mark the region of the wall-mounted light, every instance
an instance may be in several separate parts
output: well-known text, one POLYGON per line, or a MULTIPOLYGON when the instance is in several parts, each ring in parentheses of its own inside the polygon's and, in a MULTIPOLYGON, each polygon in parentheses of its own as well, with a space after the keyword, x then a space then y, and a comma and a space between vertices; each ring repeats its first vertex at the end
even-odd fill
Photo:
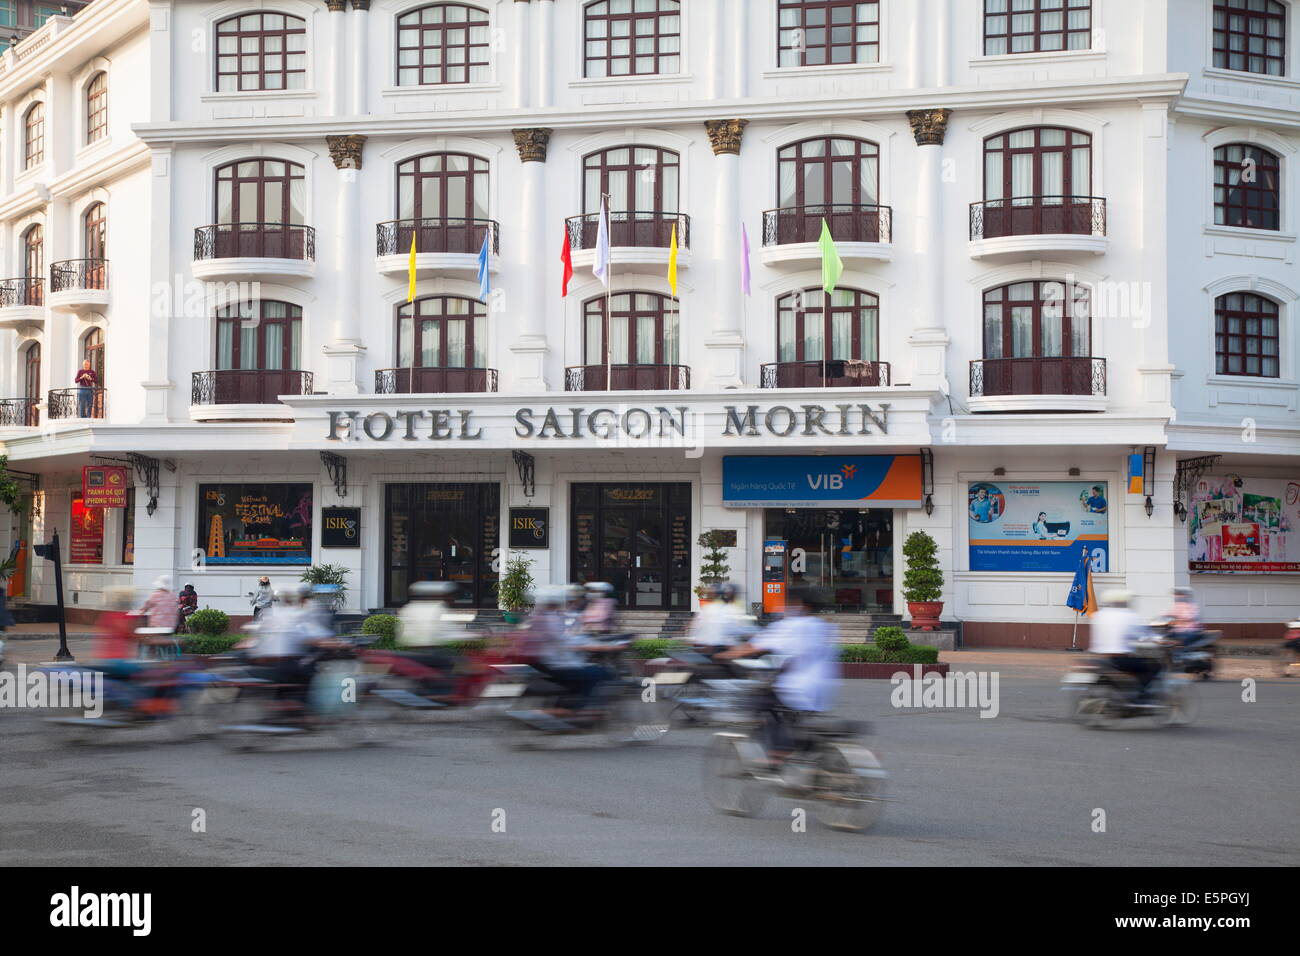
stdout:
POLYGON ((1181 522, 1185 523, 1187 515, 1187 510, 1181 501, 1176 501, 1174 504, 1174 512, 1181 522))
POLYGON ((1071 477, 1078 477, 1082 474, 1080 468, 1076 467, 1070 467, 1068 470, 1068 475, 1071 477))
POLYGON ((1144 509, 1146 514, 1149 518, 1153 515, 1154 509, 1152 498, 1148 495, 1145 500, 1144 509))
POLYGON ((1006 471, 1005 467, 999 466, 993 470, 993 476, 1001 477, 1006 475, 1006 471))
POLYGON ((927 495, 924 502, 924 510, 927 516, 932 516, 934 509, 934 503, 931 495, 927 495))

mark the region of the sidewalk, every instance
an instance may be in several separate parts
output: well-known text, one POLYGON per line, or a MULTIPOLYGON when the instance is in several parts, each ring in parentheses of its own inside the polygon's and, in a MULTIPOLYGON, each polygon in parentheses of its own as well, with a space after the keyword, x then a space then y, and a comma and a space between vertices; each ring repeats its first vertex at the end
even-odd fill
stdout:
MULTIPOLYGON (((0 640, 17 642, 53 638, 57 641, 59 632, 57 623, 23 623, 10 627, 4 632, 0 634, 0 640)), ((94 629, 93 625, 81 623, 71 623, 66 626, 66 633, 69 639, 75 636, 80 637, 89 637, 93 635, 94 629)))
MULTIPOLYGON (((5 635, 4 670, 10 670, 20 662, 29 665, 52 661, 59 647, 57 634, 52 637, 35 636, 18 640, 10 640, 11 631, 5 635)), ((69 634, 67 644, 70 652, 77 660, 90 657, 91 636, 87 634, 75 635, 69 634)))

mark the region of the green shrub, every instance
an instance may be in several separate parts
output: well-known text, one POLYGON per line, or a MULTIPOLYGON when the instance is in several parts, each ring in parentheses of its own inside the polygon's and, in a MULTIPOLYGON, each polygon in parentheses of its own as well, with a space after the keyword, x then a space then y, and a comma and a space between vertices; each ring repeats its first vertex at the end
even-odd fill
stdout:
POLYGON ((189 630, 194 634, 209 636, 225 635, 228 630, 230 621, 228 614, 219 610, 205 607, 191 614, 187 622, 189 630))
POLYGON ((341 565, 320 564, 307 567, 300 576, 300 581, 313 585, 334 585, 339 588, 334 597, 336 610, 342 608, 346 602, 348 569, 341 565))
POLYGON ((636 659, 648 660, 668 656, 679 646, 677 641, 666 638, 641 638, 632 642, 629 649, 629 655, 636 659))
POLYGON ((909 647, 909 640, 901 627, 893 626, 886 626, 877 629, 873 635, 873 640, 876 647, 883 651, 898 651, 909 647))
POLYGON ((938 547, 934 539, 923 531, 915 531, 906 538, 903 549, 906 565, 903 581, 903 594, 906 601, 916 603, 939 601, 942 595, 943 575, 937 556, 938 547))
POLYGON ((206 635, 186 636, 182 638, 182 649, 184 653, 200 655, 214 655, 227 653, 245 636, 238 634, 221 634, 219 635, 206 635))
POLYGON ((851 644, 840 646, 840 661, 845 662, 878 663, 921 664, 938 663, 938 648, 925 645, 908 645, 902 649, 885 650, 874 644, 851 644))
POLYGON ((367 635, 376 635, 379 639, 370 646, 378 649, 396 649, 399 620, 397 616, 389 614, 377 614, 368 616, 362 624, 361 633, 367 635))

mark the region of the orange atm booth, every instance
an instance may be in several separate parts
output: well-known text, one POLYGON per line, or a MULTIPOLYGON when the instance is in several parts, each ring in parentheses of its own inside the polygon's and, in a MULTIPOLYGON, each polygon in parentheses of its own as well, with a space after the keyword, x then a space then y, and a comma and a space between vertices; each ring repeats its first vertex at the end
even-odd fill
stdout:
POLYGON ((788 584, 788 545, 785 539, 773 539, 764 541, 762 569, 762 610, 765 615, 784 613, 788 584))

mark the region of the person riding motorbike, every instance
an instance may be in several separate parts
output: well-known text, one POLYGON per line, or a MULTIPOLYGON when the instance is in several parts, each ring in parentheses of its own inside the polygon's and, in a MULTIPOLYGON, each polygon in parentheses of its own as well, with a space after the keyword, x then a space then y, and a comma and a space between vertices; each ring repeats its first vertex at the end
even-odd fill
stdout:
POLYGON ((141 638, 136 631, 140 619, 138 613, 132 610, 135 604, 135 593, 130 587, 105 588, 104 597, 106 608, 98 617, 90 655, 95 667, 111 677, 129 679, 144 667, 139 654, 141 638))
POLYGON ((613 597, 614 587, 607 582, 593 581, 584 585, 585 597, 585 605, 579 618, 579 629, 592 634, 608 634, 614 631, 616 620, 616 603, 613 597))
POLYGON ((793 589, 783 618, 770 626, 762 633, 719 654, 719 659, 728 660, 768 653, 782 655, 785 660, 770 697, 760 705, 765 715, 765 744, 773 767, 779 767, 789 758, 795 747, 792 725, 803 714, 823 713, 831 709, 836 680, 839 675, 837 630, 819 613, 830 604, 824 590, 813 586, 799 586, 793 589))
POLYGON ((399 623, 397 642, 404 656, 437 670, 451 670, 456 662, 456 656, 446 645, 462 637, 463 633, 444 619, 452 607, 450 603, 458 588, 454 581, 420 581, 411 585, 408 592, 409 600, 398 613, 399 623))
POLYGON ((746 631, 746 620, 736 599, 738 590, 729 581, 708 588, 707 596, 694 620, 689 641, 700 653, 712 658, 733 647, 744 638, 746 631))
POLYGON ((1145 636, 1145 629, 1137 614, 1131 610, 1132 596, 1126 591, 1112 590, 1102 593, 1099 602, 1101 607, 1089 622, 1090 632, 1089 652, 1102 659, 1110 667, 1133 676, 1138 682, 1137 703, 1146 703, 1149 698, 1149 687, 1161 670, 1159 659, 1136 653, 1135 644, 1145 636))
POLYGON ((311 592, 310 584, 293 584, 276 594, 278 606, 261 617, 261 625, 249 651, 249 658, 274 682, 292 686, 296 692, 304 692, 315 672, 316 663, 314 650, 334 640, 334 635, 323 626, 318 615, 306 604, 311 592))
POLYGON ((1172 619, 1172 633, 1185 646, 1193 643, 1201 636, 1203 629, 1200 619, 1199 609, 1191 589, 1182 587, 1173 589, 1173 604, 1168 613, 1168 617, 1172 619))
POLYGON ((532 666, 563 687, 576 699, 578 710, 587 707, 598 684, 613 677, 612 671, 602 665, 588 662, 585 655, 607 650, 605 646, 588 643, 580 633, 570 631, 566 626, 566 611, 570 601, 571 589, 565 586, 549 586, 538 591, 528 624, 520 634, 516 656, 532 666))
POLYGON ((177 597, 170 592, 171 578, 165 574, 155 580, 152 591, 139 612, 147 618, 147 628, 174 633, 180 617, 177 597))

